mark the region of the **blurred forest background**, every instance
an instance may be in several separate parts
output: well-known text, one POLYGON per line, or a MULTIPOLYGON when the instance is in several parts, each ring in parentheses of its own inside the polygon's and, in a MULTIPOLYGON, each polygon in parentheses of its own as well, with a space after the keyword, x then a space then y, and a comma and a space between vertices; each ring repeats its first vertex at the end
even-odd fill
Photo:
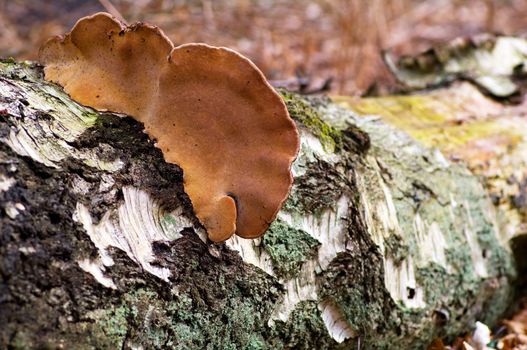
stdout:
POLYGON ((415 54, 433 45, 458 37, 484 32, 523 35, 527 30, 527 0, 285 0, 0 0, 0 57, 13 57, 19 59, 36 59, 39 47, 49 36, 69 31, 78 18, 100 11, 108 11, 130 23, 143 20, 160 26, 176 45, 191 42, 204 42, 217 46, 225 46, 238 50, 253 60, 276 85, 304 83, 319 88, 326 85, 332 94, 362 94, 374 85, 381 92, 389 92, 395 83, 382 62, 381 51, 390 49, 396 55, 415 54))

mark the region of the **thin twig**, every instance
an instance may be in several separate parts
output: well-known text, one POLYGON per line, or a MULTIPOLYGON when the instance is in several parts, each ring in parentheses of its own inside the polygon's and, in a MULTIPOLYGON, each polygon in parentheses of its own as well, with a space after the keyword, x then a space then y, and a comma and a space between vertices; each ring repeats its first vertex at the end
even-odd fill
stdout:
POLYGON ((111 0, 98 0, 99 2, 106 10, 108 12, 115 17, 120 21, 124 23, 126 23, 126 21, 122 15, 118 10, 110 1, 111 0))

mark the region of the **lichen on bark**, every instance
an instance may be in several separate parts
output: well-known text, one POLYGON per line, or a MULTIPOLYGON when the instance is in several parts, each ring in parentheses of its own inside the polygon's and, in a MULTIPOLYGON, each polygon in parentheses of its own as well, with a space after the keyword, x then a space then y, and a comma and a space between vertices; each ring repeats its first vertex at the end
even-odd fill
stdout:
POLYGON ((278 218, 270 226, 262 240, 263 247, 269 254, 273 262, 273 268, 278 277, 291 277, 298 272, 302 264, 309 259, 313 258, 317 253, 317 249, 321 243, 302 230, 294 228, 288 225, 278 218))

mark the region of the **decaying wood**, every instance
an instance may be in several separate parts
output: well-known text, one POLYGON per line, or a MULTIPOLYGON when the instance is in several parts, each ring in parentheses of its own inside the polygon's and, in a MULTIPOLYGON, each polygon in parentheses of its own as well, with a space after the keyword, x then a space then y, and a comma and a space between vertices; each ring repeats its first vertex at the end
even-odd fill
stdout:
POLYGON ((167 164, 137 122, 127 117, 93 111, 74 103, 59 87, 43 81, 40 67, 5 60, 0 65, 0 226, 0 345, 13 348, 60 347, 71 349, 105 348, 242 349, 326 349, 425 348, 435 337, 451 338, 471 329, 477 320, 493 325, 510 303, 518 270, 509 244, 524 233, 527 122, 516 109, 490 100, 468 83, 421 96, 354 99, 305 98, 282 91, 292 117, 299 124, 302 140, 300 155, 294 164, 295 183, 288 201, 264 237, 257 240, 231 239, 222 245, 211 244, 193 214, 182 184, 182 171, 176 166, 167 164))

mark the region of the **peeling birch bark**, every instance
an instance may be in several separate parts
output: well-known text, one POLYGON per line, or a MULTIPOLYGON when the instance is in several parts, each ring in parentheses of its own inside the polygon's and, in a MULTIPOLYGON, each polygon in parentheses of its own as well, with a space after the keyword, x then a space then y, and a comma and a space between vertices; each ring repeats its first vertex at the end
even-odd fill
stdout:
POLYGON ((5 60, 0 65, 0 262, 0 347, 29 348, 33 347, 181 349, 353 349, 360 343, 363 348, 425 348, 436 337, 451 338, 469 330, 478 320, 492 325, 510 303, 517 272, 510 243, 525 232, 526 123, 517 110, 489 100, 468 84, 418 96, 365 99, 336 98, 336 104, 328 99, 301 97, 282 92, 303 139, 300 154, 293 167, 295 183, 287 203, 262 239, 247 240, 235 236, 221 246, 209 243, 183 190, 181 169, 166 162, 137 122, 124 116, 97 112, 73 102, 57 86, 43 81, 40 67, 5 60))

